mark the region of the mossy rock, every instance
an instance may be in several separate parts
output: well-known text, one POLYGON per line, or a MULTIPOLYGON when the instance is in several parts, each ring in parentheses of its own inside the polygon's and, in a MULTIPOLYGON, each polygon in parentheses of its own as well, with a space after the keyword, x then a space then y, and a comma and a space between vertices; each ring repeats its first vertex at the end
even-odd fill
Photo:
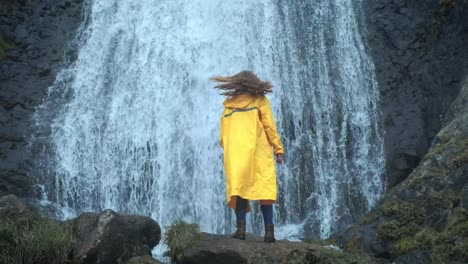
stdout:
POLYGON ((320 257, 318 262, 302 262, 305 263, 309 263, 332 264, 373 264, 378 263, 375 259, 366 253, 361 251, 345 252, 340 251, 330 248, 325 248, 320 251, 320 257))
POLYGON ((196 224, 190 224, 180 220, 173 222, 170 226, 166 227, 167 231, 165 235, 165 241, 169 249, 169 253, 172 259, 177 259, 182 256, 183 256, 184 250, 194 247, 201 239, 201 235, 199 231, 199 226, 196 224))
POLYGON ((445 232, 441 233, 439 237, 433 242, 432 259, 434 263, 446 263, 450 260, 464 260, 468 259, 468 240, 465 238, 468 237, 468 220, 464 221, 451 227, 445 232))
POLYGON ((415 202, 411 202, 393 199, 382 204, 379 208, 382 213, 386 216, 390 217, 394 217, 402 222, 416 222, 421 223, 424 219, 424 215, 425 215, 423 206, 418 204, 415 202))
POLYGON ((393 243, 391 250, 389 251, 393 254, 391 255, 397 256, 404 255, 410 252, 419 248, 420 248, 420 244, 415 238, 411 237, 405 237, 393 243))
POLYGON ((456 168, 460 168, 468 164, 468 142, 467 140, 464 144, 464 150, 452 160, 453 163, 456 168))
POLYGON ((362 225, 367 225, 372 223, 379 219, 379 215, 376 213, 370 213, 361 218, 361 219, 359 223, 362 225))
POLYGON ((250 253, 246 258, 246 263, 249 264, 268 264, 268 262, 263 251, 259 250, 258 250, 250 253))

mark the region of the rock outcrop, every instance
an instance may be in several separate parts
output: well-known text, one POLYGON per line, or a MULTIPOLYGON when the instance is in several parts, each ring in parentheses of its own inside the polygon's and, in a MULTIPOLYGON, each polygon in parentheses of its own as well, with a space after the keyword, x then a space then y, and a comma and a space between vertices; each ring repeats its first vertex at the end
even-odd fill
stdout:
POLYGON ((464 78, 468 69, 468 2, 451 0, 421 0, 413 1, 391 0, 365 0, 364 5, 366 17, 365 22, 369 51, 375 64, 377 80, 381 91, 381 101, 385 134, 384 141, 387 159, 386 176, 389 188, 404 180, 418 164, 441 128, 446 112, 460 90, 464 78))
POLYGON ((154 264, 159 262, 151 258, 151 249, 159 243, 161 238, 161 229, 157 222, 148 217, 135 215, 121 215, 111 210, 106 210, 100 213, 83 213, 78 218, 62 222, 42 217, 35 213, 36 209, 27 207, 16 195, 8 195, 0 198, 0 252, 0 263, 36 263, 40 264, 51 263, 67 263, 71 261, 84 264, 104 264, 127 263, 132 264, 143 263, 154 264), (25 254, 22 260, 16 255, 25 254))
POLYGON ((74 263, 92 264, 96 263, 103 264, 113 264, 120 260, 124 261, 135 255, 151 254, 151 249, 159 243, 161 236, 161 231, 160 227, 155 221, 148 217, 133 215, 121 215, 111 210, 106 210, 100 213, 84 213, 72 221, 73 225, 78 237, 78 243, 74 250, 74 263))
POLYGON ((20 201, 17 196, 13 195, 7 195, 0 198, 0 219, 6 217, 15 218, 23 216, 32 216, 33 212, 20 201))
POLYGON ((248 235, 246 241, 231 238, 230 236, 201 233, 201 237, 200 241, 190 248, 185 250, 180 256, 175 259, 176 263, 181 264, 217 264, 221 263, 226 264, 239 264, 243 263, 252 264, 281 264, 338 263, 382 263, 377 260, 369 257, 370 256, 353 255, 341 252, 316 244, 280 240, 274 243, 264 243, 262 238, 248 235))
POLYGON ((33 156, 33 152, 28 146, 28 139, 32 133, 34 123, 32 116, 36 108, 42 101, 47 92, 47 88, 53 83, 57 72, 63 65, 74 60, 76 51, 73 40, 76 36, 76 31, 83 20, 83 0, 0 0, 0 196, 12 193, 22 197, 29 196, 31 192, 31 182, 29 169, 33 156))
POLYGON ((467 263, 468 259, 468 79, 460 93, 445 116, 444 127, 436 136, 428 152, 411 175, 388 193, 383 199, 377 209, 372 212, 338 239, 346 249, 364 248, 379 256, 398 260, 397 263, 467 263))

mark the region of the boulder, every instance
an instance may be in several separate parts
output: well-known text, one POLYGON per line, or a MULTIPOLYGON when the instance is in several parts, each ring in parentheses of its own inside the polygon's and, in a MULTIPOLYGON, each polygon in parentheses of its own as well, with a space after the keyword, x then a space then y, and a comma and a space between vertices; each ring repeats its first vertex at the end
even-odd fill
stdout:
POLYGON ((11 195, 7 195, 0 198, 0 219, 4 218, 5 217, 12 218, 16 218, 23 217, 30 218, 34 217, 34 215, 32 211, 28 208, 27 208, 25 204, 21 202, 19 198, 14 195, 10 194, 11 195))
POLYGON ((151 254, 151 249, 159 243, 161 236, 161 229, 157 222, 148 217, 133 215, 121 215, 111 210, 106 210, 100 213, 83 213, 77 218, 70 221, 78 237, 78 242, 73 255, 74 263, 91 264, 113 264, 119 261, 125 261, 136 255, 151 254))

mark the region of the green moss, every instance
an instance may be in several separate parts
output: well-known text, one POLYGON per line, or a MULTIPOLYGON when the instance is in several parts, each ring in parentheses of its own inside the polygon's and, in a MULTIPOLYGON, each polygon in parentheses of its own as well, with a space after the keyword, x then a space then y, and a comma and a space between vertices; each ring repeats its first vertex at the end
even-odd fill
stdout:
POLYGON ((362 251, 363 249, 362 243, 357 239, 350 239, 346 241, 346 242, 343 246, 344 250, 348 251, 349 252, 358 251, 362 251))
POLYGON ((432 252, 431 257, 434 263, 447 263, 451 260, 463 260, 468 258, 468 242, 465 237, 468 237, 468 213, 466 210, 458 208, 460 209, 455 210, 448 222, 447 227, 444 231, 438 234, 438 236, 431 238, 432 242, 432 252))
POLYGON ((367 215, 366 215, 360 220, 360 224, 363 225, 367 225, 374 222, 379 218, 377 214, 375 213, 371 213, 367 215))
POLYGON ((0 33, 0 61, 6 59, 6 51, 14 47, 14 43, 11 41, 7 39, 0 33))
POLYGON ((414 190, 419 189, 416 187, 420 187, 425 181, 424 178, 420 175, 412 175, 409 181, 408 185, 410 189, 414 190))
POLYGON ((265 255, 263 251, 259 250, 254 250, 256 251, 252 251, 247 257, 246 262, 248 264, 266 264, 268 263, 265 257, 265 255))
POLYGON ((467 144, 465 144, 464 150, 452 160, 453 163, 455 167, 459 168, 463 166, 468 164, 468 146, 466 146, 467 144))
POLYGON ((423 158, 423 160, 429 160, 433 158, 438 155, 442 155, 448 148, 455 146, 459 144, 453 135, 447 134, 439 134, 438 137, 439 143, 432 148, 430 150, 423 158))
POLYGON ((428 194, 429 200, 429 202, 435 206, 436 207, 441 208, 448 209, 452 207, 452 203, 450 199, 450 194, 449 196, 446 192, 440 191, 441 192, 437 192, 433 191, 435 192, 431 192, 428 194))
POLYGON ((168 246, 170 250, 170 254, 173 259, 176 259, 183 255, 183 251, 194 246, 198 243, 201 238, 201 234, 199 232, 199 228, 197 224, 189 224, 180 220, 176 221, 167 227, 167 231, 165 235, 165 241, 168 246))
POLYGON ((434 241, 438 238, 439 234, 439 233, 432 228, 430 227, 425 227, 415 235, 416 242, 417 240, 421 247, 422 248, 427 248, 425 249, 431 248, 434 241))
POLYGON ((0 263, 21 263, 50 264, 58 264, 70 262, 69 255, 76 242, 76 238, 71 230, 50 219, 40 218, 36 218, 25 222, 20 219, 7 219, 5 218, 0 220, 0 263))
POLYGON ((392 246, 391 253, 395 256, 403 255, 407 253, 420 247, 420 246, 419 242, 415 239, 411 237, 405 237, 395 242, 392 246))
POLYGON ((323 264, 375 264, 376 260, 374 259, 366 253, 357 251, 352 253, 342 252, 332 249, 325 248, 327 249, 321 249, 318 263, 323 264))
POLYGON ((426 181, 427 179, 440 178, 447 177, 449 174, 447 170, 441 168, 435 167, 431 167, 423 173, 423 177, 426 181))
POLYGON ((394 219, 387 222, 381 223, 377 228, 378 238, 382 240, 387 240, 394 241, 402 239, 402 238, 414 235, 420 229, 420 225, 424 222, 425 213, 423 208, 413 203, 405 202, 389 201, 391 202, 384 203, 380 208, 383 213, 387 216, 391 217, 394 219))
POLYGON ((421 224, 424 220, 425 214, 423 207, 413 202, 400 201, 392 200, 389 204, 381 209, 384 214, 388 216, 392 216, 396 218, 402 225, 413 224, 413 223, 417 224, 421 224))
POLYGON ((316 263, 317 259, 315 255, 311 251, 303 250, 296 249, 296 250, 291 251, 282 262, 282 263, 289 264, 297 264, 312 263, 316 263))
POLYGON ((384 215, 387 216, 392 216, 396 214, 398 212, 399 208, 398 202, 394 200, 390 200, 382 204, 379 208, 384 215))
POLYGON ((404 229, 401 227, 401 223, 395 220, 390 221, 380 224, 377 228, 378 238, 381 240, 391 240, 391 241, 400 239, 402 237, 410 234, 409 230, 404 229))
POLYGON ((312 239, 308 239, 303 241, 304 243, 313 244, 324 246, 333 245, 337 243, 336 238, 332 237, 331 238, 320 240, 312 239))

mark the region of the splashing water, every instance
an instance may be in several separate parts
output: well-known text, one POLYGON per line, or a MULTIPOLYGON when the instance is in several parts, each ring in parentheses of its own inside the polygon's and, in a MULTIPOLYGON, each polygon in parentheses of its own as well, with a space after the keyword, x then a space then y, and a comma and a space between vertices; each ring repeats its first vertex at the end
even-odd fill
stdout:
MULTIPOLYGON (((379 100, 372 62, 366 53, 360 20, 360 7, 357 1, 346 0, 276 1, 243 0, 223 1, 210 0, 167 1, 91 0, 89 14, 80 32, 80 46, 77 61, 60 72, 45 101, 36 114, 39 131, 34 140, 39 156, 37 183, 44 185, 49 199, 66 208, 72 208, 78 212, 110 208, 119 212, 150 215, 164 227, 176 219, 199 223, 202 231, 227 234, 233 230, 233 214, 226 208, 221 149, 218 144, 219 126, 223 98, 218 95, 208 80, 212 75, 229 75, 248 68, 276 85, 275 91, 270 97, 281 136, 285 145, 287 162, 278 168, 279 195, 276 210, 279 237, 325 237, 349 224, 372 207, 383 192, 383 147, 378 106, 379 100)), ((249 219, 255 233, 261 233, 261 211, 256 207, 249 219)))

